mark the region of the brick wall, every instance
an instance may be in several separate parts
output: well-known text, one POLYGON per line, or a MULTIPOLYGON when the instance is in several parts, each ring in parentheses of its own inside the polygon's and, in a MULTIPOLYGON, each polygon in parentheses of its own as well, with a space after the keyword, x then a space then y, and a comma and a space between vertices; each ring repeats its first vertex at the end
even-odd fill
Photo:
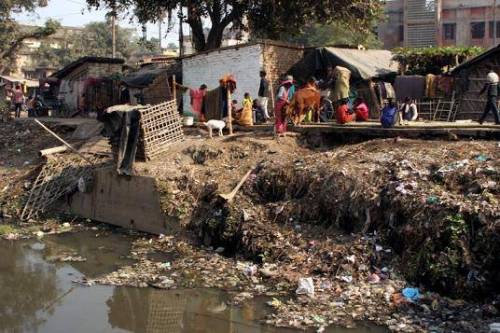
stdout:
MULTIPOLYGON (((303 57, 303 48, 288 47, 270 44, 251 44, 245 46, 216 50, 182 59, 183 85, 193 88, 197 88, 203 83, 207 84, 208 89, 215 89, 219 84, 219 79, 226 74, 233 74, 237 81, 237 89, 233 97, 241 103, 245 92, 249 92, 252 98, 257 98, 260 79, 259 72, 263 69, 267 71, 269 80, 273 82, 273 90, 277 90, 280 74, 287 73, 290 68, 303 57)), ((184 113, 190 114, 189 104, 189 92, 184 95, 184 113)))
POLYGON ((267 73, 267 78, 271 81, 273 90, 275 92, 279 85, 280 76, 287 73, 293 65, 294 65, 304 57, 304 49, 300 48, 288 47, 268 44, 264 46, 263 58, 264 60, 264 68, 267 73))

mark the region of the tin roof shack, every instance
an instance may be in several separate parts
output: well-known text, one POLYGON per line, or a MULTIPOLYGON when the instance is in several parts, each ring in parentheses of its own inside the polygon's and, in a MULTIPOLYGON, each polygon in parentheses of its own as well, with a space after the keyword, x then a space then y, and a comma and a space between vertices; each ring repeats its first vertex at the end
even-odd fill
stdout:
MULTIPOLYGON (((484 110, 486 102, 486 95, 479 96, 479 92, 487 81, 487 75, 491 68, 500 75, 500 45, 499 45, 465 62, 453 69, 452 74, 455 78, 455 85, 456 95, 459 96, 458 107, 456 115, 456 119, 466 119, 479 120, 484 110)), ((493 119, 488 117, 487 122, 493 119)))
POLYGON ((122 72, 122 67, 124 63, 123 59, 97 57, 83 57, 52 74, 51 78, 57 79, 58 89, 58 98, 62 103, 67 115, 73 116, 79 113, 93 111, 97 108, 101 109, 116 104, 118 98, 115 94, 116 90, 112 87, 114 79, 119 77, 122 72), (102 88, 106 85, 106 89, 102 88))
MULTIPOLYGON (((272 83, 273 90, 277 89, 280 75, 287 72, 297 61, 303 57, 304 51, 303 47, 271 41, 257 41, 246 44, 242 44, 199 53, 182 58, 183 85, 192 88, 197 88, 202 84, 206 84, 210 90, 219 87, 219 81, 225 74, 232 74, 237 82, 237 88, 233 97, 235 100, 241 101, 245 92, 249 92, 253 99, 257 97, 260 80, 259 72, 264 69, 267 73, 267 77, 272 83)), ((189 93, 185 93, 184 98, 184 105, 189 106, 189 93)), ((190 111, 187 107, 183 112, 190 111)))
POLYGON ((325 76, 327 67, 331 65, 334 69, 337 66, 345 67, 351 71, 350 85, 359 97, 363 97, 367 102, 370 109, 371 117, 378 117, 378 112, 380 106, 373 86, 374 82, 387 80, 392 81, 397 74, 398 68, 398 63, 392 60, 393 55, 390 51, 384 50, 369 50, 349 48, 332 47, 308 48, 302 60, 295 64, 290 71, 298 81, 303 83, 313 76, 318 79, 325 76))
POLYGON ((130 103, 133 105, 141 104, 146 105, 148 104, 153 105, 168 101, 172 99, 172 93, 169 81, 169 72, 167 68, 157 68, 153 66, 148 66, 129 74, 123 78, 122 83, 124 85, 128 88, 130 96, 130 103))

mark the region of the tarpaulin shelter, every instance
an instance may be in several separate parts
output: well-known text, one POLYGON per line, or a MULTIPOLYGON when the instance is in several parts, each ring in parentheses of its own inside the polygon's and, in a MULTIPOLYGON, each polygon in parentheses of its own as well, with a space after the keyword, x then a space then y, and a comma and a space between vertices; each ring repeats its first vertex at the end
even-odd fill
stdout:
POLYGON ((171 86, 169 82, 169 73, 168 69, 164 68, 145 67, 137 71, 130 73, 122 79, 122 83, 129 89, 132 104, 148 104, 155 105, 172 99, 171 86), (136 98, 140 96, 139 100, 136 98))
POLYGON ((370 109, 370 116, 374 118, 378 117, 378 110, 381 108, 380 101, 375 92, 374 81, 391 81, 397 75, 398 67, 398 63, 392 60, 393 55, 390 51, 384 50, 369 50, 334 47, 321 47, 306 50, 303 58, 291 68, 290 72, 299 83, 303 83, 312 77, 318 79, 323 78, 326 73, 328 67, 342 67, 347 69, 351 72, 350 85, 356 96, 363 97, 367 103, 370 109))
POLYGON ((309 78, 315 76, 325 71, 328 66, 336 67, 337 66, 345 67, 351 71, 351 81, 355 82, 374 79, 383 79, 393 77, 397 74, 398 68, 398 63, 392 60, 392 52, 385 50, 364 50, 333 47, 321 47, 306 51, 303 59, 293 66, 290 72, 299 82, 304 82, 309 78))

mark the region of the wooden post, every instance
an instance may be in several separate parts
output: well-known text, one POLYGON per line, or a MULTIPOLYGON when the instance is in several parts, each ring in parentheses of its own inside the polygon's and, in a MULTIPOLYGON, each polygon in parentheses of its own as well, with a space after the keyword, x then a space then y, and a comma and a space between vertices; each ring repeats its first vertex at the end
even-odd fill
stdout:
POLYGON ((232 117, 231 100, 231 94, 229 88, 227 88, 227 102, 228 108, 227 106, 228 114, 228 121, 229 135, 233 135, 232 117))
MULTIPOLYGON (((177 92, 176 85, 176 78, 175 73, 172 77, 172 90, 173 100, 176 100, 177 99, 176 90, 177 92)), ((167 79, 168 81, 168 77, 167 75, 167 79)))
MULTIPOLYGON (((270 98, 271 103, 271 107, 273 111, 273 115, 274 114, 275 102, 275 94, 273 85, 272 80, 268 79, 269 81, 270 98)), ((268 110, 267 110, 269 113, 269 106, 268 104, 268 110)))
POLYGON ((50 134, 52 135, 58 140, 75 153, 77 154, 84 160, 90 164, 94 164, 91 160, 87 158, 81 153, 71 145, 52 131, 42 123, 39 120, 35 119, 34 121, 44 129, 50 134))

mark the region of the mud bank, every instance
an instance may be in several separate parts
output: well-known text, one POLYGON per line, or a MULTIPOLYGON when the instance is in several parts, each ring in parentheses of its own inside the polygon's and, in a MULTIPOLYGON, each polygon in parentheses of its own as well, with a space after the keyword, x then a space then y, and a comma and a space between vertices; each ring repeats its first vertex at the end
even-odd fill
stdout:
MULTIPOLYGON (((274 310, 262 320, 271 325, 301 328, 316 327, 321 331, 330 325, 353 326, 363 319, 383 325, 396 332, 488 332, 488 323, 498 322, 498 263, 499 177, 499 148, 497 142, 471 141, 374 140, 347 146, 311 148, 307 138, 288 137, 278 142, 267 135, 247 134, 209 140, 194 134, 156 161, 135 164, 135 173, 155 177, 164 213, 178 220, 183 228, 178 234, 156 237, 135 232, 130 257, 137 262, 96 278, 82 278, 80 283, 172 289, 201 287, 222 289, 230 292, 230 303, 245 304, 261 294, 271 298, 268 305, 274 310), (254 171, 230 205, 217 194, 229 192, 248 170, 254 171), (295 295, 301 278, 312 278, 315 291, 307 295, 295 295), (400 293, 406 287, 418 287, 422 296, 413 304, 400 293)), ((6 183, 10 186, 0 196, 3 209, 13 215, 20 209, 12 204, 20 201, 37 166, 34 162, 24 174, 16 173, 6 183)), ((5 169, 5 174, 23 165, 19 157, 5 169)), ((58 230, 57 225, 48 225, 49 230, 58 230)), ((27 228, 18 226, 16 235, 27 228)))
MULTIPOLYGON (((324 318, 327 322, 348 323, 330 304, 342 304, 343 309, 355 318, 373 320, 386 324, 394 331, 430 330, 455 330, 463 332, 476 332, 499 313, 497 305, 499 262, 494 253, 498 252, 499 190, 499 151, 497 143, 484 141, 456 142, 389 139, 370 141, 325 152, 310 152, 306 154, 280 154, 272 159, 246 157, 257 166, 234 203, 228 204, 217 195, 225 184, 208 181, 205 177, 219 171, 228 163, 223 148, 200 163, 193 157, 195 167, 180 180, 170 180, 164 193, 183 193, 183 197, 196 199, 182 201, 192 206, 183 207, 185 224, 204 246, 223 249, 224 255, 240 257, 255 263, 264 270, 258 275, 272 285, 285 284, 292 293, 300 278, 312 276, 318 287, 326 287, 322 297, 277 305, 278 316, 270 320, 277 325, 321 325, 311 319, 300 322, 295 321, 306 312, 324 318), (406 305, 409 314, 400 324, 398 293, 404 286, 419 286, 428 292, 418 306, 406 305), (472 303, 443 298, 435 292, 457 299, 466 299, 472 303)), ((243 158, 242 165, 252 165, 243 158)))

